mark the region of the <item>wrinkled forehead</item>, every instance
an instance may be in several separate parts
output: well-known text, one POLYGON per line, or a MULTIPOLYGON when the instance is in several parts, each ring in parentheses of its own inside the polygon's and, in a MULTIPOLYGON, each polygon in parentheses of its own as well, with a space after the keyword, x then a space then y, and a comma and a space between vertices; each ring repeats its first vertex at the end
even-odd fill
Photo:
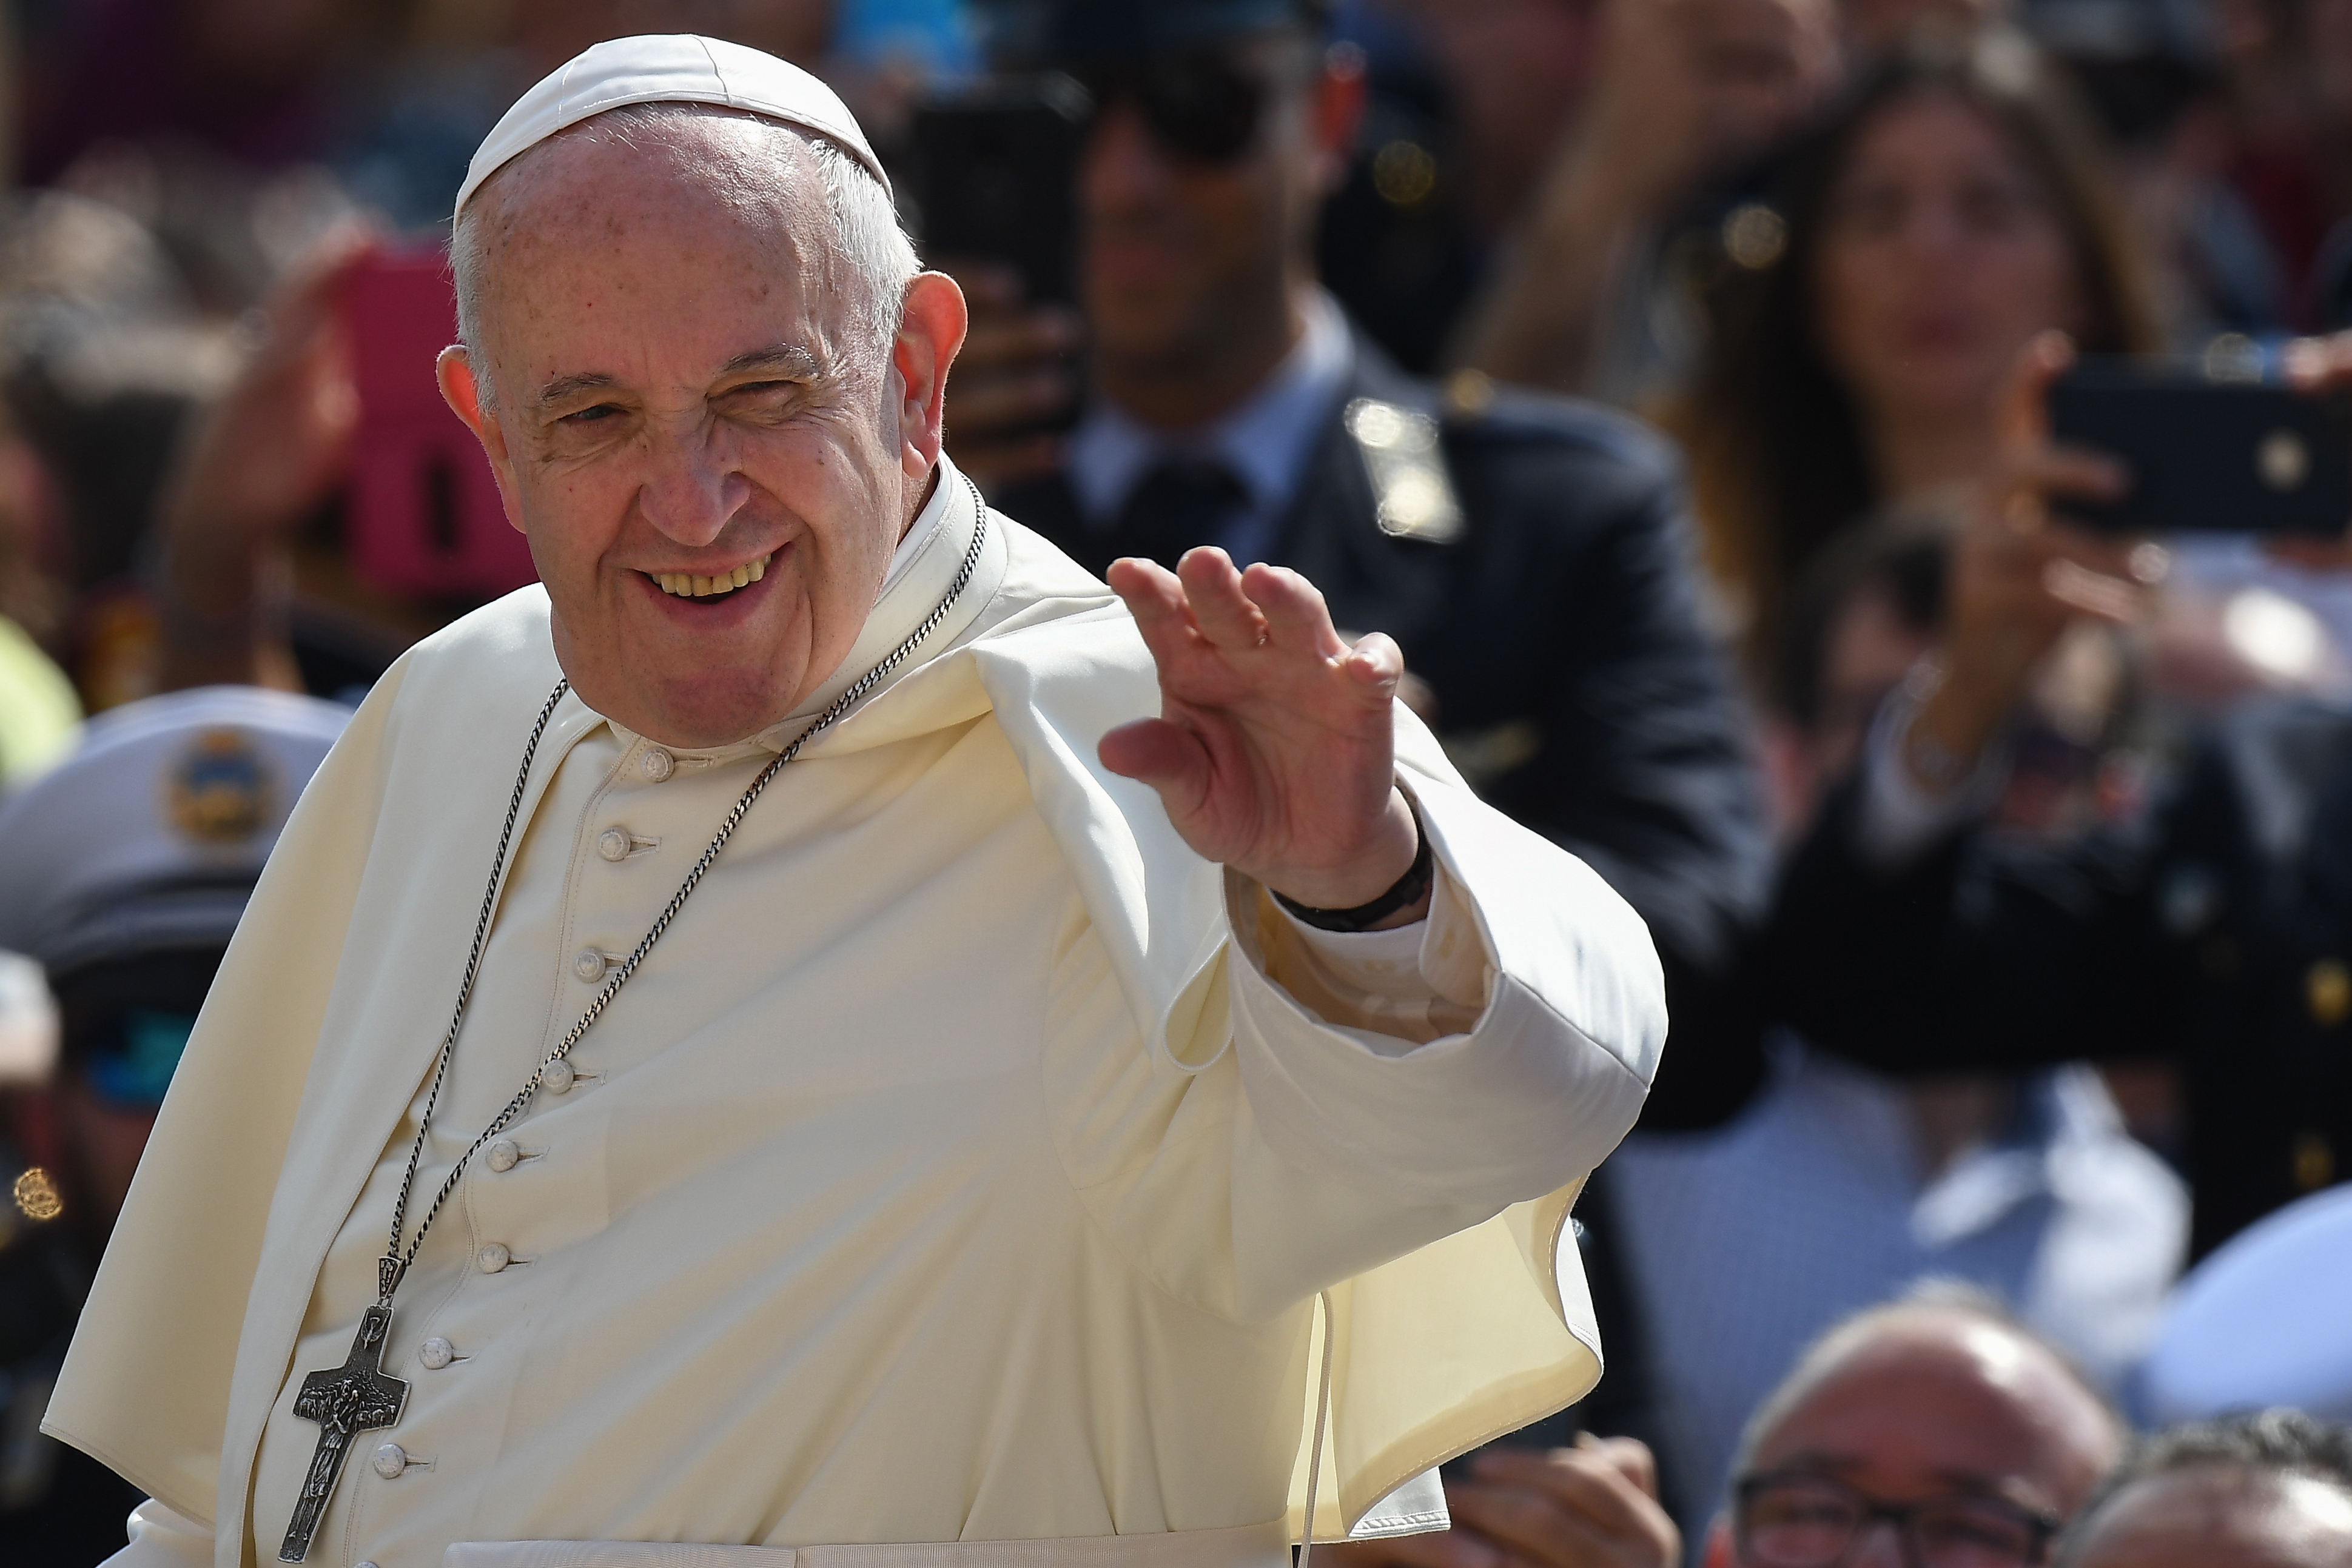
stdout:
POLYGON ((628 107, 583 121, 541 141, 500 169, 475 194, 462 221, 494 235, 566 234, 576 243, 583 233, 616 236, 649 227, 723 221, 751 235, 789 245, 824 221, 824 196, 815 158, 806 140, 790 128, 744 112, 702 106, 666 105, 628 107))

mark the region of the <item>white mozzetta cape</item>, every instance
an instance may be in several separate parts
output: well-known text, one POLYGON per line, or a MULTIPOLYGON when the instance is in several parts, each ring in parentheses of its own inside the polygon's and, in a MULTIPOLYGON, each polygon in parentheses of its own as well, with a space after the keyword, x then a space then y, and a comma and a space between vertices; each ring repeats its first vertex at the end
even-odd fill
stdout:
MULTIPOLYGON (((515 1133, 526 1157, 509 1176, 472 1166, 397 1302, 385 1370, 414 1385, 401 1426, 359 1444, 311 1560, 335 1564, 368 1541, 350 1511, 430 1510, 436 1540, 604 1539, 767 1544, 1024 1539, 1222 1529, 1300 1516, 1323 1291, 1335 1352, 1318 1536, 1336 1537, 1408 1476, 1579 1397, 1598 1376, 1598 1345, 1573 1254, 1555 1256, 1575 1186, 1633 1121, 1664 1034, 1661 977, 1640 921, 1579 862, 1478 802, 1402 708, 1398 758, 1442 866, 1422 962, 1438 1002, 1379 1035, 1314 1010, 1340 1010, 1261 891, 1191 853, 1150 791, 1099 767, 1098 737, 1159 704, 1153 667, 1123 606, 1036 537, 993 515, 975 580, 914 660, 779 776, 670 933, 574 1055, 596 1077, 537 1102, 515 1133), (383 1436, 445 1458, 428 1473, 379 1481, 367 1452, 383 1436), (528 1262, 485 1282, 465 1261, 494 1234, 528 1262), (418 1371, 423 1334, 448 1333, 468 1361, 418 1371)), ((293 813, 205 1008, 82 1319, 46 1425, 214 1533, 221 1567, 271 1559, 286 1521, 256 1500, 288 1456, 275 1424, 304 1372, 339 1361, 371 1287, 395 1169, 442 1035, 524 735, 557 678, 543 591, 530 588, 424 643, 381 681, 293 813)), ((510 883, 539 876, 571 898, 608 810, 646 747, 567 696, 533 765, 510 883), (604 779, 586 810, 556 807, 573 751, 604 779)), ((971 538, 974 507, 950 475, 933 527, 815 712, 936 604, 971 538)), ((546 1047, 487 1024, 472 1014, 435 1134, 467 1140, 546 1047)), ((485 982, 539 988, 551 1041, 581 1010, 562 978, 575 939, 629 946, 642 928, 562 934, 515 980, 495 929, 485 982)), ((709 831, 757 763, 750 746, 678 767, 711 770, 709 831)))

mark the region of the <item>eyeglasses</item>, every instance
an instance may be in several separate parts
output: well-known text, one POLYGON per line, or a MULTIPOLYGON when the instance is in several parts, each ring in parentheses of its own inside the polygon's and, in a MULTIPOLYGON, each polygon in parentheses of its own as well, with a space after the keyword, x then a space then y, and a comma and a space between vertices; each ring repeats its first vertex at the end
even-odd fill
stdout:
POLYGON ((1795 1472, 1772 1472, 1742 1477, 1735 1482, 1735 1536, 1742 1562, 1761 1568, 1837 1568, 1852 1560, 1881 1521, 1892 1526, 1906 1568, 2032 1568, 2044 1562, 2047 1549, 2062 1521, 1992 1496, 1956 1495, 1903 1506, 1883 1504, 1831 1478, 1795 1472))
POLYGON ((1133 100, 1153 139, 1171 153, 1205 163, 1232 163, 1254 144, 1273 90, 1267 76, 1231 51, 1210 50, 1150 57, 1131 64, 1079 70, 1075 74, 1093 100, 1096 113, 1122 97, 1133 100))

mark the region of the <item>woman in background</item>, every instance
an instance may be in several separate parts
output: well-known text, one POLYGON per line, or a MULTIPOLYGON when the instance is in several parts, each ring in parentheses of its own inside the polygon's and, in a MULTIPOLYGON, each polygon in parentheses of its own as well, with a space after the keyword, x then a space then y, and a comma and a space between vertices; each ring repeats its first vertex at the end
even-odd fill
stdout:
POLYGON ((2056 327, 2089 353, 2145 352, 2158 344, 2147 283, 2087 122, 2067 90, 2023 39, 1995 31, 1966 44, 1931 37, 1897 55, 1780 162, 1763 202, 1735 210, 1721 230, 1727 259, 1711 299, 1712 337, 1690 391, 1664 420, 1691 451, 1706 553, 1735 634, 1761 681, 1760 651, 1774 646, 1790 583, 1823 544, 1874 516, 1929 508, 1988 468, 1994 452, 1993 397, 2026 342, 2056 327))

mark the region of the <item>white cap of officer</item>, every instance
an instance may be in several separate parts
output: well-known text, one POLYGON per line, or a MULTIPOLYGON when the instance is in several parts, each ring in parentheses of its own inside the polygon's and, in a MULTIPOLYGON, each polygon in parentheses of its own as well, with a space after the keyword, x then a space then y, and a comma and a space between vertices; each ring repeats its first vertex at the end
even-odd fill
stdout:
POLYGON ((38 959, 55 980, 83 966, 146 953, 225 946, 297 798, 348 721, 350 709, 315 698, 254 687, 215 686, 166 695, 110 710, 89 723, 76 749, 0 806, 0 946, 38 959))
POLYGON ((2335 1421, 2352 1421, 2352 1185, 2341 1185, 2301 1199, 2240 1233, 2201 1262, 2181 1283, 2142 1373, 2148 1415, 2163 1425, 2284 1406, 2335 1421))

